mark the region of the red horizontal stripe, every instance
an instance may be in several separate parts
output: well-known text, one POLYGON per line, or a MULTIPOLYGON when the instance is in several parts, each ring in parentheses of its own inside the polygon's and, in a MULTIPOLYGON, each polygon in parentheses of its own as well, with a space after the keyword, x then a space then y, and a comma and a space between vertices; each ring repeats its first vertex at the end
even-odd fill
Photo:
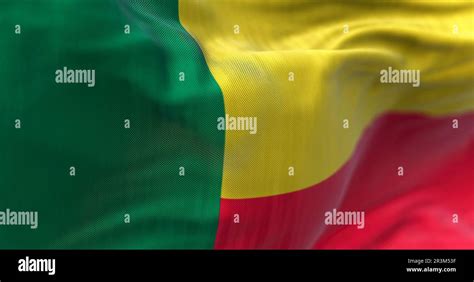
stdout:
POLYGON ((351 159, 335 174, 323 182, 303 190, 281 195, 250 199, 222 199, 219 223, 215 247, 219 249, 274 248, 398 248, 474 248, 474 113, 454 117, 435 118, 411 114, 388 114, 379 118, 365 131, 351 159), (324 213, 333 209, 340 211, 365 211, 365 228, 359 230, 354 226, 328 226, 324 224, 324 213), (459 119, 459 129, 452 129, 452 118, 459 119), (397 176, 398 166, 404 166, 404 177, 397 176), (452 222, 454 212, 459 216, 459 223, 452 222), (234 214, 239 214, 240 222, 234 223, 234 214))

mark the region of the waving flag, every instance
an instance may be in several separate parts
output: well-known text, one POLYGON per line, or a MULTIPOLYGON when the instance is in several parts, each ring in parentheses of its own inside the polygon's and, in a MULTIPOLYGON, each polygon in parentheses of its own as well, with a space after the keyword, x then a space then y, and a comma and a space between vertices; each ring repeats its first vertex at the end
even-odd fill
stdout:
POLYGON ((299 249, 474 248, 474 4, 470 1, 445 2, 431 1, 340 1, 282 0, 260 1, 231 0, 131 1, 50 1, 39 4, 32 1, 0 2, 2 55, 0 106, 0 210, 7 211, 0 218, 0 248, 135 248, 299 249), (10 215, 24 211, 38 211, 37 229, 13 224, 10 215))

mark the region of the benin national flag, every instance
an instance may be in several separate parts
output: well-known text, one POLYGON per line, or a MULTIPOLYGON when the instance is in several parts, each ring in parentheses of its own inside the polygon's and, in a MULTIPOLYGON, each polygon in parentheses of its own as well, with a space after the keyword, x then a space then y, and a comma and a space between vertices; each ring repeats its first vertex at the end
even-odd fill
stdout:
POLYGON ((0 87, 0 249, 441 249, 474 249, 474 7, 473 1, 377 1, 257 0, 144 0, 130 1, 86 0, 0 1, 0 87))

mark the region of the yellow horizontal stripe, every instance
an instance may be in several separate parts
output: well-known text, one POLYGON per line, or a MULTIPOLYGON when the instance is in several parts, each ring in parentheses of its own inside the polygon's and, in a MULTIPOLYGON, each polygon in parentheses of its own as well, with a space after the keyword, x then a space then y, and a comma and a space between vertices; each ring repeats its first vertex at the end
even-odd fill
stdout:
POLYGON ((363 130, 379 115, 388 111, 418 112, 430 115, 444 115, 474 110, 474 50, 473 29, 474 8, 472 2, 434 2, 344 1, 249 1, 222 0, 216 1, 180 0, 180 19, 183 25, 199 42, 211 71, 223 92, 226 112, 231 116, 258 117, 258 131, 254 136, 247 131, 226 131, 222 198, 245 198, 267 196, 299 190, 320 182, 330 176, 348 160, 363 130), (394 69, 420 69, 421 83, 418 88, 409 84, 384 84, 380 82, 380 71, 390 66, 394 69), (349 129, 343 128, 343 119, 349 119, 349 129), (295 176, 289 176, 289 166, 294 167, 295 176), (294 72, 294 81, 289 81, 289 72, 294 72), (347 23, 348 33, 343 31, 347 23))

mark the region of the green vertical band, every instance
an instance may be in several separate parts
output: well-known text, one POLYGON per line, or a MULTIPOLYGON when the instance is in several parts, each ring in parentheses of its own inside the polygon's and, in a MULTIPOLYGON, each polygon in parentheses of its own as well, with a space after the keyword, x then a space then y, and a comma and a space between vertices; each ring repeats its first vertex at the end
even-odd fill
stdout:
POLYGON ((26 249, 70 248, 74 249, 213 248, 218 220, 224 144, 224 132, 215 130, 217 117, 224 115, 223 97, 207 66, 198 45, 179 23, 177 1, 124 1, 90 0, 8 1, 0 0, 0 62, 0 211, 38 211, 38 229, 17 225, 0 225, 0 249, 26 249), (71 69, 95 69, 95 87, 82 83, 56 83, 55 71, 64 67, 71 69), (16 24, 21 25, 21 34, 14 33, 16 24), (125 25, 130 25, 130 34, 125 34, 125 25), (17 118, 21 123, 21 128, 15 128, 17 118), (130 120, 130 128, 125 128, 126 119, 130 120), (75 167, 75 176, 71 175, 71 167, 75 167))

